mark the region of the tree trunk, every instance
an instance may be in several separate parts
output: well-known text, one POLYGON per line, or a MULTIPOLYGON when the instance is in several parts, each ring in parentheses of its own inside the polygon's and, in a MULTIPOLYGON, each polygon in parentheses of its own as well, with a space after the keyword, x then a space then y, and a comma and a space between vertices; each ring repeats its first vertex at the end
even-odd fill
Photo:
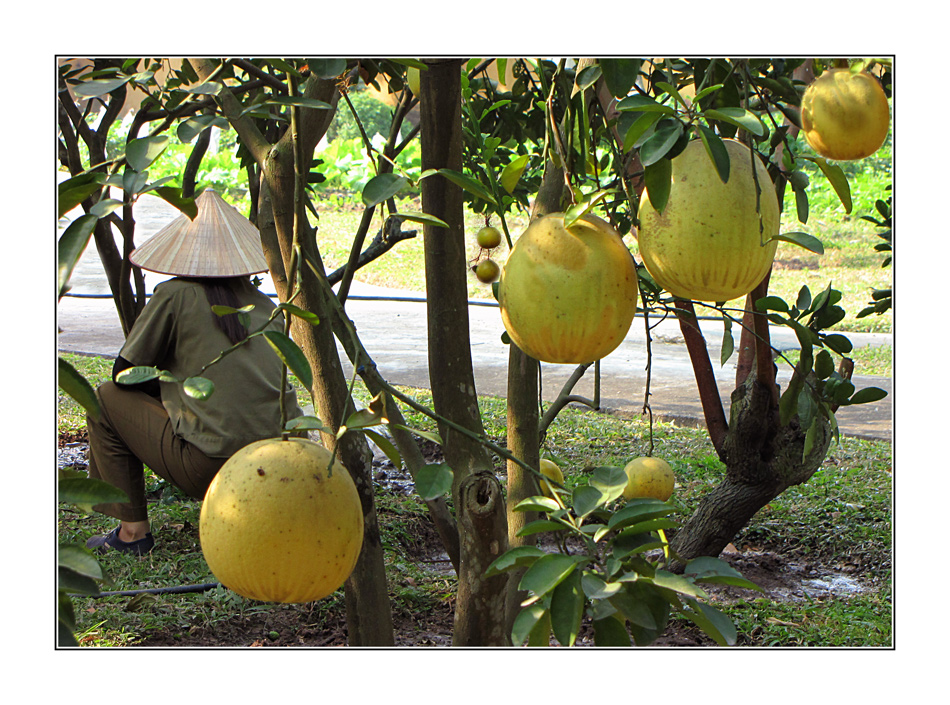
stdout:
MULTIPOLYGON (((468 292, 464 230, 464 201, 461 189, 440 175, 426 177, 421 184, 423 211, 448 223, 448 228, 424 224, 429 364, 429 374, 435 412, 481 436, 483 432, 474 379, 469 332, 468 292)), ((460 549, 460 589, 456 604, 454 646, 505 645, 504 603, 493 598, 499 581, 482 579, 483 570, 507 547, 479 533, 485 525, 496 526, 506 523, 500 491, 490 492, 488 480, 482 479, 478 490, 462 495, 462 488, 472 474, 491 471, 491 459, 485 448, 475 440, 441 423, 444 459, 454 472, 453 491, 458 518, 460 549)), ((421 72, 421 110, 422 168, 462 170, 461 59, 427 61, 428 69, 421 72)))
POLYGON ((489 565, 507 549, 507 525, 504 512, 504 497, 501 485, 493 472, 483 471, 465 477, 460 484, 458 494, 459 525, 461 541, 461 568, 458 579, 457 604, 454 623, 453 645, 510 646, 510 632, 503 619, 496 619, 491 616, 504 614, 508 577, 502 573, 486 580, 483 576, 489 565))
MULTIPOLYGON (((540 468, 539 406, 539 385, 540 363, 523 352, 512 341, 510 345, 507 390, 507 443, 509 451, 517 458, 533 468, 540 468)), ((508 493, 507 514, 509 547, 535 544, 536 536, 521 537, 516 535, 527 523, 537 518, 537 512, 514 511, 514 507, 522 500, 539 492, 536 478, 519 464, 509 460, 507 464, 507 485, 508 493)), ((563 170, 550 162, 546 163, 541 185, 532 212, 532 219, 560 210, 564 183, 563 170)), ((517 589, 524 569, 509 571, 509 584, 506 608, 506 621, 509 635, 526 593, 517 589)))
MULTIPOLYGON (((345 585, 348 641, 352 646, 392 646, 394 642, 391 610, 380 536, 374 501, 371 468, 372 455, 365 438, 359 434, 347 434, 336 443, 337 456, 356 484, 364 514, 364 541, 357 565, 345 585)), ((289 298, 287 270, 292 260, 295 204, 294 145, 289 131, 274 145, 270 145, 251 120, 241 116, 242 106, 226 88, 215 97, 244 145, 260 165, 263 181, 258 224, 266 257, 281 301, 289 298)), ((306 356, 313 372, 314 382, 312 392, 316 413, 334 432, 354 409, 330 325, 311 325, 294 317, 291 330, 294 339, 306 356)), ((307 266, 300 268, 300 294, 294 303, 328 322, 331 310, 317 276, 325 276, 314 237, 304 237, 300 243, 302 256, 317 268, 317 275, 307 266)), ((304 109, 298 127, 299 151, 308 165, 313 151, 332 119, 333 111, 304 109)), ((310 78, 304 86, 304 96, 335 105, 338 96, 334 81, 310 78)), ((208 60, 196 59, 193 64, 200 76, 205 80, 215 66, 208 60)), ((323 439, 328 448, 334 447, 335 435, 325 434, 323 439)))

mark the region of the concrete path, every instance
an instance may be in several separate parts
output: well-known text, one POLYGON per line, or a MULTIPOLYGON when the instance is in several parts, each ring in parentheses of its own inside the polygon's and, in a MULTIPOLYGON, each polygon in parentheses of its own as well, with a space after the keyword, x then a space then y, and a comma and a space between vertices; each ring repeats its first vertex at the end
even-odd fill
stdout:
MULTIPOLYGON (((425 300, 419 293, 386 289, 355 283, 346 307, 368 351, 389 383, 419 388, 429 388, 425 300)), ((702 413, 690 362, 676 321, 663 321, 652 330, 652 374, 650 403, 655 418, 664 418, 692 424, 702 422, 702 413)), ((84 298, 67 296, 60 302, 57 313, 59 351, 110 356, 116 356, 124 340, 112 298, 84 298)), ((646 336, 642 319, 636 318, 624 343, 601 363, 601 406, 608 410, 639 415, 643 406, 647 365, 646 336)), ((503 327, 497 306, 492 302, 473 302, 469 309, 473 364, 478 394, 506 396, 508 347, 501 342, 503 327)), ((845 408, 838 411, 839 426, 846 435, 892 440, 892 380, 888 378, 855 376, 855 387, 877 386, 890 392, 882 402, 845 408)), ((71 281, 73 294, 89 296, 109 294, 93 245, 83 257, 71 281)), ((176 216, 177 211, 157 198, 135 209, 141 242, 176 216)), ((542 365, 542 397, 552 401, 574 370, 574 365, 542 365)), ((714 361, 718 360, 723 331, 721 321, 703 321, 701 325, 714 361)), ((726 408, 735 378, 734 358, 722 368, 714 364, 726 408)), ((773 326, 773 345, 781 351, 799 347, 791 330, 773 326)), ((892 336, 879 334, 848 334, 855 346, 889 344, 892 336)), ((589 397, 593 395, 593 367, 575 388, 576 393, 589 397)), ((147 274, 148 291, 167 276, 147 274)), ((261 290, 273 293, 273 285, 266 279, 261 290)), ((789 376, 787 372, 778 379, 784 388, 789 376)))

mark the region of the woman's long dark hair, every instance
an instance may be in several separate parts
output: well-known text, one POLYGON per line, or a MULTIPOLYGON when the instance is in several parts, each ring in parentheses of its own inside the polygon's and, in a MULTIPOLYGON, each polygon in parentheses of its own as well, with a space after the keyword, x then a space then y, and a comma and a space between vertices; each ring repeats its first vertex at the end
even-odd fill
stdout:
MULTIPOLYGON (((221 305, 233 308, 241 308, 235 289, 241 285, 246 278, 238 277, 209 278, 196 278, 190 279, 201 284, 206 294, 208 301, 211 306, 221 305)), ((247 337, 248 333, 237 314, 229 314, 222 316, 214 315, 215 324, 228 338, 233 345, 242 341, 247 337)))

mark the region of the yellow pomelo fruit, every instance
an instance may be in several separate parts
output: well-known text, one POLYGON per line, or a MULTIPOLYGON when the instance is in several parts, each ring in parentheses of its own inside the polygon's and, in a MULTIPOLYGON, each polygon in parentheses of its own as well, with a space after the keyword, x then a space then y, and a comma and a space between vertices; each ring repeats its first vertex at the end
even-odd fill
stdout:
MULTIPOLYGON (((551 479, 563 486, 564 476, 558 465, 552 461, 547 459, 541 459, 539 469, 542 475, 551 479)), ((545 496, 553 498, 555 494, 556 487, 546 480, 539 481, 541 491, 545 496)))
POLYGON ((832 160, 856 160, 872 155, 881 147, 887 135, 890 122, 889 106, 883 88, 876 78, 864 72, 852 73, 849 68, 826 70, 806 88, 801 105, 802 129, 807 142, 819 155, 832 160))
POLYGON ((538 360, 551 363, 582 364, 603 358, 615 349, 626 336, 635 313, 638 294, 636 267, 630 253, 619 234, 609 223, 593 215, 582 216, 569 228, 564 228, 564 213, 555 213, 535 219, 515 243, 502 270, 498 294, 503 323, 512 341, 526 354, 538 360))
POLYGON ((673 492, 675 480, 674 474, 669 464, 661 459, 650 457, 641 457, 635 459, 626 465, 624 469, 629 479, 623 493, 624 499, 643 498, 651 498, 663 501, 668 500, 673 492))
POLYGON ((224 464, 212 482, 202 504, 199 527, 201 547, 209 568, 221 583, 242 596, 263 601, 298 603, 319 600, 337 590, 351 574, 361 549, 364 529, 362 508, 357 489, 346 469, 338 461, 328 470, 332 455, 321 445, 302 438, 260 440, 243 448, 224 464))
POLYGON ((658 212, 649 201, 648 190, 640 200, 638 242, 642 261, 656 282, 674 296, 700 301, 725 302, 746 295, 766 276, 773 262, 777 244, 772 238, 778 235, 780 215, 776 194, 764 164, 749 148, 736 140, 726 139, 724 143, 730 159, 729 180, 724 184, 700 139, 690 142, 681 154, 672 159, 672 181, 668 200, 662 212, 658 212), (753 160, 755 164, 755 179, 752 170, 753 160), (760 191, 757 199, 756 179, 760 191))

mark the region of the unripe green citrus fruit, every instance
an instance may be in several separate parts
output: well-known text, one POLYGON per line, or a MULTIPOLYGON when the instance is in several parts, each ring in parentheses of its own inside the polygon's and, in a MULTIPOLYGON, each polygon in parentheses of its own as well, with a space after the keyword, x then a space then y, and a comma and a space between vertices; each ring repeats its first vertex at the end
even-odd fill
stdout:
POLYGON ((672 180, 668 201, 660 213, 650 203, 648 189, 640 200, 638 243, 643 263, 656 282, 673 295, 698 301, 725 302, 748 294, 769 272, 775 255, 780 217, 777 197, 765 166, 743 143, 725 138, 724 143, 730 160, 729 180, 725 184, 700 140, 691 141, 681 153, 672 159, 672 180))
POLYGON ((200 544, 207 563, 218 581, 240 595, 257 600, 291 603, 309 602, 323 598, 338 589, 351 574, 361 549, 364 529, 361 502, 354 483, 346 469, 337 461, 329 468, 332 456, 322 445, 300 438, 262 440, 242 448, 223 465, 206 492, 200 515, 200 544))
POLYGON ((856 160, 872 155, 881 147, 887 135, 890 122, 889 106, 883 88, 876 78, 864 72, 852 73, 849 68, 826 70, 806 88, 801 105, 802 129, 807 142, 820 156, 836 160, 856 160))
POLYGON ((651 498, 663 501, 668 500, 673 492, 675 481, 674 474, 669 464, 661 459, 650 457, 641 457, 635 459, 626 465, 624 469, 629 479, 623 493, 624 499, 643 498, 651 498))
POLYGON ((492 283, 498 278, 500 271, 498 264, 493 259, 487 258, 478 263, 475 269, 475 275, 482 283, 492 283))
POLYGON ((499 246, 501 242, 502 236, 501 232, 496 228, 491 226, 487 226, 480 229, 476 236, 477 242, 482 249, 492 249, 499 246))
POLYGON ((498 296, 503 322, 512 341, 526 354, 540 361, 566 364, 591 362, 605 357, 622 342, 628 331, 636 310, 638 290, 635 264, 619 233, 605 221, 593 215, 584 215, 568 228, 564 228, 564 213, 554 213, 535 219, 515 243, 502 270, 498 296))

